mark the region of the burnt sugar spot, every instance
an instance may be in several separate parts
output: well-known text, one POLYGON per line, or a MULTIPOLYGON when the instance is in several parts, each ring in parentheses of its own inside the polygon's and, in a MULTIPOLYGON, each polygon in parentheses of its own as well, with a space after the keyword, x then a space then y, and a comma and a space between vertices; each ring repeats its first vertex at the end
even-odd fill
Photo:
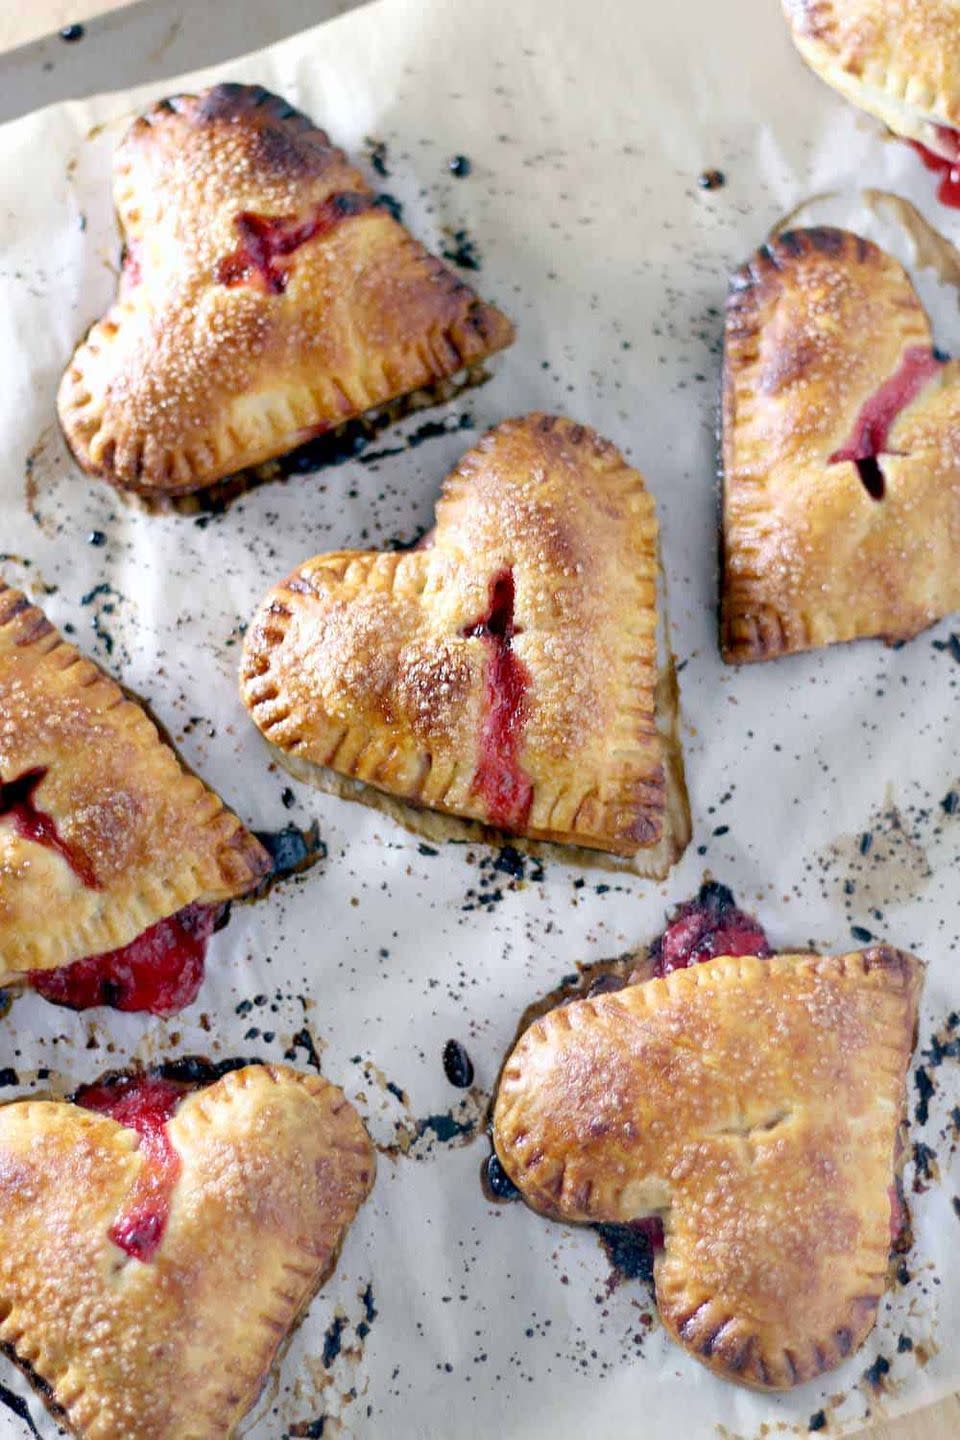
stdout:
POLYGON ((101 582, 82 596, 79 602, 81 606, 92 610, 91 625, 96 636, 107 656, 112 656, 115 649, 115 640, 110 624, 112 617, 116 614, 118 605, 124 603, 125 597, 109 583, 101 582))
POLYGON ((960 634, 952 633, 946 640, 935 639, 931 642, 934 649, 941 653, 945 653, 956 662, 960 665, 960 634))
POLYGON ((887 1379, 891 1370, 891 1362, 882 1354, 877 1356, 873 1363, 863 1372, 863 1379, 876 1394, 884 1393, 888 1388, 887 1379))
POLYGON ((321 1051, 323 1047, 323 1042, 317 1042, 307 1026, 302 1026, 292 1037, 290 1046, 284 1051, 284 1059, 295 1063, 300 1060, 301 1055, 306 1063, 319 1074, 322 1073, 321 1051))
POLYGON ((482 269, 482 260, 476 243, 464 228, 445 230, 445 246, 442 251, 443 257, 461 269, 477 272, 482 269))
POLYGON ((389 178, 390 174, 388 156, 388 146, 386 141, 366 136, 365 144, 368 160, 372 168, 380 178, 389 178))
POLYGON ((442 420, 429 420, 424 422, 394 445, 380 450, 365 452, 359 457, 361 462, 366 465, 373 465, 381 461, 417 448, 432 439, 475 428, 475 422, 472 414, 465 412, 459 416, 449 417, 442 420))
POLYGON ((653 1282, 655 1252, 663 1246, 663 1224, 656 1216, 624 1224, 599 1224, 593 1227, 611 1267, 607 1285, 607 1295, 625 1281, 638 1280, 649 1284, 653 1282))
POLYGON ((327 1417, 322 1415, 312 1420, 301 1422, 294 1422, 287 1433, 291 1440, 317 1440, 324 1435, 326 1427, 327 1417))
POLYGON ((365 1338, 373 1322, 377 1318, 378 1312, 375 1302, 372 1282, 368 1282, 365 1288, 361 1291, 360 1298, 364 1308, 364 1320, 359 1323, 357 1327, 358 1334, 362 1331, 361 1338, 365 1338))
POLYGON ((914 1071, 914 1083, 916 1094, 914 1116, 918 1125, 925 1126, 929 1122, 931 1103, 937 1091, 936 1074, 945 1062, 960 1060, 960 1012, 952 1011, 938 1031, 934 1032, 927 1044, 921 1049, 919 1062, 914 1071))
POLYGON ((35 1424, 25 1400, 5 1385, 0 1382, 0 1404, 10 1411, 26 1424, 31 1435, 36 1436, 40 1440, 40 1433, 35 1424))
POLYGON ((375 198, 375 206, 391 215, 393 219, 399 223, 403 223, 403 205, 395 196, 388 192, 381 192, 375 198))
POLYGON ((302 1374, 293 1388, 293 1397, 299 1408, 309 1408, 313 1413, 306 1418, 294 1420, 282 1430, 283 1437, 311 1437, 354 1433, 354 1424, 347 1424, 347 1412, 366 1391, 366 1383, 360 1384, 360 1367, 364 1357, 365 1343, 379 1314, 372 1281, 360 1281, 355 1303, 337 1305, 317 1353, 304 1357, 302 1374))
POLYGON ((914 1175, 913 1186, 914 1192, 920 1194, 925 1193, 931 1185, 939 1182, 940 1174, 936 1153, 932 1147, 923 1141, 916 1141, 913 1146, 914 1175))
POLYGON ((491 1151, 490 1155, 485 1158, 481 1167, 481 1184, 485 1197, 493 1203, 509 1203, 521 1199, 521 1193, 507 1174, 495 1151, 491 1151))
POLYGON ((327 1330, 324 1337, 322 1353, 322 1360, 325 1367, 330 1368, 341 1352, 343 1332, 347 1328, 348 1322, 347 1316, 343 1314, 337 1314, 327 1330))
MULTIPOLYGON (((279 830, 254 832, 257 839, 267 851, 273 863, 272 869, 259 893, 282 880, 299 875, 328 857, 328 849, 320 835, 318 822, 314 821, 306 830, 293 825, 283 827, 279 830)), ((294 800, 292 792, 284 792, 290 794, 292 804, 294 800)))
POLYGON ((455 1140, 470 1138, 476 1133, 477 1123, 476 1117, 467 1113, 459 1116, 453 1111, 433 1114, 416 1120, 417 1140, 424 1136, 432 1137, 445 1145, 455 1140))
POLYGON ((478 858, 476 883, 466 889, 461 909, 466 912, 477 910, 493 911, 504 899, 507 894, 520 891, 529 883, 542 883, 545 879, 545 866, 535 847, 522 851, 512 844, 502 845, 495 853, 482 855, 478 858))
POLYGON ((474 1081, 474 1068, 472 1060, 463 1044, 455 1039, 450 1039, 445 1044, 442 1055, 444 1072, 449 1083, 456 1088, 467 1089, 474 1081))
POLYGON ((462 393, 487 383, 491 373, 481 366, 473 366, 457 377, 439 382, 431 388, 401 397, 387 405, 333 429, 321 430, 287 455, 258 468, 256 475, 264 481, 309 473, 354 462, 372 464, 408 448, 413 448, 440 435, 472 427, 474 418, 447 417, 441 427, 428 421, 410 437, 399 438, 395 447, 368 453, 369 448, 381 433, 420 411, 456 400, 462 393))
POLYGON ((393 1158, 404 1157, 417 1161, 427 1159, 438 1149, 458 1148, 471 1144, 483 1133, 491 1097, 478 1086, 472 1085, 457 1104, 446 1110, 418 1116, 410 1109, 405 1092, 393 1086, 390 1091, 400 1098, 406 1112, 403 1117, 394 1121, 392 1139, 387 1143, 377 1145, 378 1151, 393 1158))

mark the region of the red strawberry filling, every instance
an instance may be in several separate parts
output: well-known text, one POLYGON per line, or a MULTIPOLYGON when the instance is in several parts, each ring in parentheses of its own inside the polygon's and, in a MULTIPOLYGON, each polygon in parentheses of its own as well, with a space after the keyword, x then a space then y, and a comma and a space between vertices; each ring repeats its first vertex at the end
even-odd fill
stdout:
POLYGON ((937 137, 944 153, 931 150, 920 142, 912 140, 908 142, 919 155, 925 167, 940 176, 937 194, 941 203, 953 208, 960 208, 960 133, 945 127, 937 127, 937 137))
POLYGON ((63 840, 52 817, 34 804, 34 793, 49 771, 45 767, 37 767, 10 781, 0 781, 0 821, 9 820, 20 837, 54 850, 63 857, 83 884, 90 889, 100 888, 91 862, 80 851, 63 840))
POLYGON ((696 898, 679 906, 663 933, 651 946, 649 956, 652 976, 661 977, 673 971, 723 955, 769 957, 772 951, 762 927, 755 919, 738 908, 729 888, 709 881, 702 886, 696 898))
POLYGON ((143 1262, 151 1262, 161 1244, 168 1220, 172 1193, 181 1169, 181 1160, 171 1141, 166 1127, 185 1093, 185 1087, 164 1079, 138 1075, 92 1085, 81 1089, 74 1098, 81 1107, 110 1117, 122 1126, 135 1130, 139 1136, 143 1163, 130 1195, 110 1229, 110 1239, 127 1255, 143 1262))
POLYGON ((486 613, 460 632, 466 638, 482 638, 488 647, 489 659, 486 679, 485 712, 480 738, 480 760, 472 784, 472 792, 482 798, 489 822, 509 831, 522 830, 528 819, 532 801, 532 784, 519 763, 519 753, 527 710, 527 692, 530 681, 529 671, 513 650, 512 641, 519 632, 514 622, 515 586, 512 570, 498 574, 491 583, 489 604, 486 613))
MULTIPOLYGON (((29 972, 26 982, 50 1002, 76 1009, 106 1006, 125 1011, 142 1011, 167 1017, 183 1009, 195 999, 204 976, 204 960, 208 940, 226 911, 224 906, 195 903, 157 922, 124 947, 108 953, 87 957, 55 970, 29 972)), ((45 767, 37 767, 10 781, 0 781, 0 822, 10 822, 19 836, 60 853, 86 888, 97 890, 101 888, 88 857, 61 837, 53 818, 34 804, 34 793, 48 772, 45 767)))
POLYGON ((856 464, 862 483, 873 498, 880 501, 884 494, 884 478, 879 456, 888 452, 889 434, 898 416, 919 394, 944 363, 935 352, 921 347, 912 347, 906 351, 900 366, 865 402, 858 416, 852 436, 845 445, 830 456, 829 464, 850 461, 856 464))
POLYGON ((305 218, 260 215, 246 210, 236 216, 235 222, 241 241, 237 249, 219 261, 216 271, 216 282, 231 287, 243 284, 254 284, 272 294, 284 293, 289 279, 289 269, 282 262, 310 240, 329 233, 343 220, 369 210, 375 205, 374 197, 350 191, 330 195, 305 218))
POLYGON ((102 955, 87 957, 55 970, 32 972, 27 979, 32 988, 50 1002, 79 1010, 101 1005, 124 1011, 139 1011, 161 1016, 176 1014, 194 1001, 203 979, 206 948, 210 937, 225 912, 225 906, 195 903, 151 926, 127 946, 102 955))

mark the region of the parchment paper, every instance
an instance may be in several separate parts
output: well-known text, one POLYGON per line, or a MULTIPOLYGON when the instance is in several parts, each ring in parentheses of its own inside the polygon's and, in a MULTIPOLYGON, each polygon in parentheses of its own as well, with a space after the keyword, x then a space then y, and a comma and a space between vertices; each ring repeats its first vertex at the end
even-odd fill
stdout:
MULTIPOLYGON (((26 995, 0 1021, 0 1061, 20 1077, 3 1095, 66 1090, 108 1066, 182 1053, 318 1059, 358 1104, 383 1152, 376 1190, 258 1408, 249 1435, 406 1437, 757 1436, 827 1420, 832 1434, 873 1414, 923 1405, 960 1384, 960 1293, 955 1274, 957 1168, 946 1127, 959 1089, 955 1061, 935 1068, 928 1123, 913 1134, 936 1152, 926 1193, 910 1196, 917 1242, 869 1345, 840 1371, 785 1398, 757 1397, 715 1379, 665 1340, 640 1282, 608 1288, 609 1266, 592 1234, 549 1225, 520 1206, 492 1207, 478 1187, 485 1099, 524 1006, 576 967, 648 939, 709 871, 758 912, 776 945, 852 949, 857 925, 929 960, 920 1045, 928 1046, 958 1002, 956 888, 960 817, 941 803, 958 783, 956 708, 960 667, 949 621, 897 651, 869 642, 734 673, 720 665, 715 638, 716 568, 715 424, 725 279, 782 214, 813 194, 840 192, 819 214, 863 229, 911 262, 914 251, 893 210, 861 200, 858 186, 900 192, 945 233, 960 236, 960 216, 941 209, 915 156, 829 93, 795 57, 773 0, 686 0, 655 6, 630 0, 383 1, 242 62, 184 79, 182 88, 224 79, 260 81, 304 107, 359 157, 369 136, 387 143, 388 188, 417 234, 442 251, 462 229, 482 260, 471 280, 515 317, 520 337, 489 383, 446 407, 449 432, 396 454, 257 489, 219 516, 146 515, 76 471, 56 431, 54 387, 77 339, 111 299, 118 253, 109 186, 109 158, 132 113, 157 96, 141 91, 48 110, 3 129, 0 189, 0 549, 4 571, 130 687, 148 697, 192 764, 257 829, 318 821, 328 858, 257 906, 239 906, 212 947, 199 1003, 169 1023, 99 1011, 78 1016, 26 995), (313 791, 276 769, 236 697, 240 629, 265 588, 304 557, 332 547, 405 541, 429 524, 441 476, 486 425, 533 407, 563 410, 608 434, 640 465, 659 503, 673 645, 678 658, 695 840, 664 885, 551 858, 512 877, 484 845, 429 847, 378 812, 313 791), (474 1091, 454 1091, 440 1066, 446 1039, 462 1040, 477 1067, 474 1091), (696 176, 709 167, 726 172, 724 188, 699 190, 696 176), (456 179, 446 166, 454 153, 470 157, 472 174, 456 179)), ((916 273, 942 346, 960 339, 956 293, 928 268, 916 273)), ((370 449, 399 446, 423 421, 415 416, 370 449)), ((27 1434, 24 1422, 0 1410, 0 1436, 27 1434)), ((38 1401, 29 1401, 41 1433, 54 1433, 38 1401)))

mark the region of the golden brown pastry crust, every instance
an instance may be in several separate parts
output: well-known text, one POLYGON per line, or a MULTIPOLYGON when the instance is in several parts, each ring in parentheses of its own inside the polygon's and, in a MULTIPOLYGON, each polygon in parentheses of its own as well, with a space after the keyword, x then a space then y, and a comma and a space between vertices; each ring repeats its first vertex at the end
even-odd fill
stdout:
POLYGON ((724 567, 720 642, 725 660, 737 664, 860 637, 907 639, 960 606, 960 388, 957 362, 943 364, 896 420, 880 457, 886 492, 879 502, 868 493, 853 462, 830 460, 849 441, 865 403, 900 368, 908 351, 933 348, 929 321, 900 263, 871 243, 847 232, 821 228, 785 233, 765 246, 733 277, 727 308, 723 400, 723 517, 724 567))
POLYGON ((128 490, 169 494, 191 491, 286 451, 318 433, 410 392, 433 385, 511 343, 513 326, 421 246, 376 198, 360 174, 309 119, 260 87, 221 84, 201 94, 164 100, 133 124, 116 156, 115 199, 127 255, 117 301, 79 346, 61 383, 58 413, 71 448, 82 468, 128 490), (269 262, 273 288, 255 264, 246 274, 237 251, 258 243, 244 216, 277 221, 288 243, 297 224, 323 220, 319 233, 269 262))
POLYGON ((662 746, 653 710, 656 675, 656 518, 641 477, 607 441, 569 420, 535 414, 499 425, 465 456, 445 482, 429 547, 405 552, 341 552, 314 558, 266 596, 247 633, 241 676, 244 701, 267 740, 296 759, 312 761, 426 807, 501 826, 476 783, 481 772, 491 646, 468 631, 487 610, 495 577, 512 574, 516 635, 510 647, 528 674, 516 760, 533 790, 527 819, 514 832, 628 854, 657 843, 663 831, 665 781, 662 746))
POLYGON ((912 1051, 922 967, 915 958, 883 946, 838 958, 798 955, 715 959, 612 994, 554 1009, 527 1029, 504 1068, 494 1114, 494 1140, 501 1162, 529 1205, 548 1216, 566 1221, 624 1223, 656 1212, 664 1216, 665 1246, 655 1260, 656 1301, 671 1337, 724 1377, 762 1388, 787 1388, 838 1365, 870 1332, 887 1282, 895 1150, 904 1103, 904 1077, 912 1051))
POLYGON ((283 1067, 249 1066, 182 1100, 167 1129, 182 1163, 161 1248, 149 1263, 127 1258, 108 1235, 142 1165, 137 1134, 103 1115, 61 1102, 23 1101, 0 1106, 0 1344, 46 1386, 74 1436, 96 1440, 228 1440, 261 1389, 282 1340, 334 1266, 343 1237, 374 1181, 375 1157, 360 1118, 339 1090, 322 1079, 283 1067))
POLYGON ((98 666, 64 641, 38 608, 0 580, 0 781, 10 782, 38 768, 47 770, 32 796, 37 808, 54 819, 60 838, 85 861, 96 884, 88 884, 59 850, 25 837, 0 813, 0 983, 6 984, 26 971, 51 969, 126 945, 154 923, 196 901, 215 903, 246 893, 271 870, 266 851, 212 792, 187 772, 146 715, 98 666))
POLYGON ((883 120, 895 132, 939 150, 944 148, 936 127, 960 128, 960 29, 953 0, 827 0, 782 0, 795 43, 816 74, 850 100, 883 120))

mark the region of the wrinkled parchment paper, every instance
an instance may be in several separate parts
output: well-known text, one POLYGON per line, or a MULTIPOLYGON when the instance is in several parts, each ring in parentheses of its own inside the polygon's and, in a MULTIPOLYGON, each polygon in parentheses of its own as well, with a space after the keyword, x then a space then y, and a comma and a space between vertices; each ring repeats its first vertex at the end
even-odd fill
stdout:
MULTIPOLYGON (((314 1060, 356 1100, 382 1150, 377 1188, 255 1412, 248 1434, 389 1437, 760 1436, 825 1416, 833 1433, 872 1415, 921 1406, 960 1384, 960 1292, 955 1273, 957 1171, 947 1127, 959 1086, 955 1061, 936 1068, 928 1121, 912 1133, 935 1152, 925 1193, 910 1195, 917 1242, 869 1345, 840 1371, 785 1398, 757 1397, 716 1380, 665 1340, 640 1282, 614 1286, 596 1238, 484 1200, 478 1182, 486 1098, 524 1006, 576 967, 647 940, 708 871, 759 913, 776 945, 854 948, 853 926, 917 951, 929 961, 920 1043, 928 1047, 958 1001, 956 876, 960 818, 941 802, 958 786, 956 710, 960 668, 949 621, 897 651, 869 642, 734 673, 720 665, 715 639, 716 567, 715 424, 725 279, 783 213, 816 194, 815 216, 857 226, 913 264, 918 258, 897 210, 860 190, 899 191, 937 228, 960 239, 960 215, 941 209, 917 159, 824 89, 794 55, 773 0, 684 0, 672 5, 583 0, 385 0, 237 64, 183 79, 182 88, 224 79, 259 81, 305 108, 357 157, 369 138, 387 142, 387 188, 416 232, 440 251, 471 241, 483 268, 466 276, 515 317, 520 337, 488 383, 440 410, 446 433, 405 447, 424 420, 416 415, 342 467, 254 490, 220 516, 146 515, 75 470, 56 431, 53 393, 76 340, 112 297, 118 254, 109 187, 109 158, 132 113, 157 95, 140 91, 47 110, 2 130, 0 192, 0 562, 81 645, 151 703, 192 764, 257 829, 318 823, 328 857, 263 903, 239 907, 210 950, 207 979, 196 1006, 167 1023, 103 1012, 75 1015, 25 995, 0 1022, 0 1064, 18 1072, 3 1097, 69 1088, 111 1065, 184 1053, 314 1060), (305 556, 334 547, 407 541, 429 524, 442 474, 487 425, 535 406, 563 410, 612 437, 646 473, 661 515, 672 643, 678 660, 695 840, 664 885, 551 858, 511 868, 485 845, 429 846, 377 811, 318 793, 278 772, 236 698, 240 630, 263 590, 305 556), (472 1092, 453 1090, 440 1063, 446 1039, 464 1042, 477 1070, 472 1092), (710 167, 726 173, 725 187, 702 191, 696 177, 710 167), (447 168, 456 153, 473 165, 464 179, 447 168)), ((960 340, 957 294, 929 264, 914 271, 943 347, 960 340)), ((24 1436, 26 1423, 0 1408, 0 1435, 24 1436)), ((40 1433, 54 1429, 31 1397, 40 1433)))

